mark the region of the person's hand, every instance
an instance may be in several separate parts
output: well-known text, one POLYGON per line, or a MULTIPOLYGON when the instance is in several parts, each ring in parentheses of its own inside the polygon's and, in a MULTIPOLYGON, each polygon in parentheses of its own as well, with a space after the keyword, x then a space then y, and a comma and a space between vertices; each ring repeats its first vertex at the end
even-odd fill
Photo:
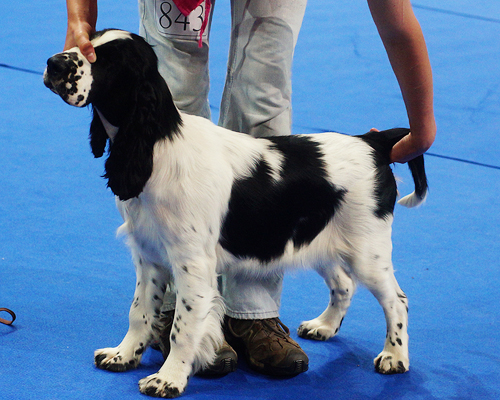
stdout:
POLYGON ((90 63, 94 63, 96 60, 96 56, 94 48, 90 40, 90 34, 93 33, 93 28, 89 24, 85 23, 79 23, 74 26, 68 26, 64 50, 67 50, 74 47, 78 47, 84 56, 90 63))
MULTIPOLYGON (((434 140, 436 133, 436 128, 429 130, 427 135, 417 136, 411 132, 393 146, 390 156, 392 162, 405 163, 420 155, 424 154, 431 146, 434 140), (424 136, 424 139, 421 137, 424 136)), ((379 130, 371 127, 370 132, 379 132, 379 130)))
POLYGON ((67 7, 68 21, 66 38, 65 42, 64 51, 77 46, 86 59, 91 63, 96 62, 96 55, 95 50, 90 40, 90 35, 95 32, 95 30, 97 19, 97 0, 66 0, 67 7))
POLYGON ((392 149, 390 157, 391 157, 391 162, 405 163, 416 157, 425 153, 431 146, 434 141, 436 133, 436 128, 430 129, 426 132, 417 135, 411 132, 398 142, 392 149))

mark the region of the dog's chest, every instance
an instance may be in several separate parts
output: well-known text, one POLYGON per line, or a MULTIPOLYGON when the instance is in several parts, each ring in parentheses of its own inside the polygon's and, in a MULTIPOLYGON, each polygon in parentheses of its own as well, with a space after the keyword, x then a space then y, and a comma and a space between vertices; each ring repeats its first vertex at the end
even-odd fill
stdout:
POLYGON ((121 205, 120 210, 124 218, 125 222, 119 230, 125 232, 129 238, 129 244, 136 250, 140 257, 149 263, 165 266, 165 262, 169 260, 168 248, 173 240, 173 236, 168 228, 162 223, 163 219, 158 217, 157 212, 148 207, 145 207, 140 199, 134 199, 126 203, 121 205))

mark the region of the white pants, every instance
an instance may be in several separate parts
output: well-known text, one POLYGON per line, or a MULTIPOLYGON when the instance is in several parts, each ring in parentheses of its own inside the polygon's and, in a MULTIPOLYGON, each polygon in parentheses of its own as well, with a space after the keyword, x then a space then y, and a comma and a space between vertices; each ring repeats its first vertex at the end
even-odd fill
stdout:
MULTIPOLYGON (((307 0, 231 0, 232 24, 227 76, 221 106, 219 124, 229 129, 250 134, 256 137, 291 134, 291 74, 293 53, 304 14, 307 0)), ((159 69, 170 89, 177 107, 184 112, 210 118, 210 110, 208 102, 209 82, 208 56, 209 50, 209 32, 199 49, 197 37, 184 37, 167 33, 162 28, 175 20, 186 21, 172 10, 172 0, 139 0, 140 34, 152 45, 159 59, 159 69)), ((222 279, 221 289, 227 308, 226 312, 230 317, 244 319, 265 319, 279 316, 279 311, 283 276, 275 276, 257 280, 240 275, 228 273, 222 279)), ((165 297, 164 309, 175 309, 175 296, 172 289, 165 297)), ((212 13, 216 4, 212 1, 212 13)))

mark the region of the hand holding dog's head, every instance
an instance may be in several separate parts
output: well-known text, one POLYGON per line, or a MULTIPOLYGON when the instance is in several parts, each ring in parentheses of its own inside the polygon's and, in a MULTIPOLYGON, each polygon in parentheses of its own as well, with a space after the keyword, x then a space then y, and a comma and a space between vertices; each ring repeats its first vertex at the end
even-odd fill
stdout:
MULTIPOLYGON (((102 113, 106 113, 106 107, 116 107, 116 98, 120 96, 120 109, 127 105, 130 92, 138 83, 146 81, 146 77, 157 72, 157 58, 150 46, 139 36, 120 30, 105 30, 97 32, 91 37, 91 41, 99 57, 99 62, 91 64, 81 52, 78 46, 48 58, 46 69, 44 73, 44 84, 70 105, 81 107, 91 104, 99 108, 102 113)), ((120 117, 109 114, 106 118, 120 117)), ((109 121, 116 125, 121 121, 109 121)))
POLYGON ((95 158, 103 155, 109 138, 112 142, 104 176, 108 179, 108 185, 121 200, 126 200, 139 195, 150 176, 152 171, 153 148, 157 141, 166 138, 171 138, 178 133, 181 123, 180 115, 173 102, 169 89, 158 71, 158 60, 151 46, 141 37, 128 32, 117 30, 105 30, 94 33, 91 40, 97 55, 97 62, 90 64, 77 47, 55 55, 48 60, 44 76, 45 85, 70 105, 81 107, 92 105, 94 110, 90 133, 91 148, 95 158))

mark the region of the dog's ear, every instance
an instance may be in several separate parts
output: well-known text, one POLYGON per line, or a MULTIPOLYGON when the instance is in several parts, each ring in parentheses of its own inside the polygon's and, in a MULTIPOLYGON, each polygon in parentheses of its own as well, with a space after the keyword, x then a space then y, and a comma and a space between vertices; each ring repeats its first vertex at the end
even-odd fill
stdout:
MULTIPOLYGON (((167 134, 161 130, 166 128, 161 124, 161 118, 157 115, 162 112, 157 109, 161 102, 158 98, 157 89, 148 81, 143 81, 135 92, 132 110, 125 123, 121 125, 117 134, 110 145, 109 156, 105 164, 105 173, 104 177, 108 179, 108 186, 122 201, 138 196, 142 191, 153 171, 153 151, 155 143, 167 134)), ((163 110, 163 113, 168 113, 168 110, 163 110)))
POLYGON ((167 85, 158 71, 158 61, 156 55, 151 47, 143 38, 133 35, 135 45, 128 61, 128 70, 130 75, 126 82, 127 94, 121 100, 124 113, 120 118, 119 129, 116 135, 110 143, 109 156, 105 164, 105 173, 104 177, 108 179, 108 187, 123 201, 140 195, 153 171, 153 151, 156 143, 161 140, 173 140, 180 132, 182 121, 167 85))
POLYGON ((91 150, 95 158, 101 157, 104 153, 107 144, 108 136, 101 120, 96 109, 93 107, 93 118, 90 127, 90 142, 91 150))

